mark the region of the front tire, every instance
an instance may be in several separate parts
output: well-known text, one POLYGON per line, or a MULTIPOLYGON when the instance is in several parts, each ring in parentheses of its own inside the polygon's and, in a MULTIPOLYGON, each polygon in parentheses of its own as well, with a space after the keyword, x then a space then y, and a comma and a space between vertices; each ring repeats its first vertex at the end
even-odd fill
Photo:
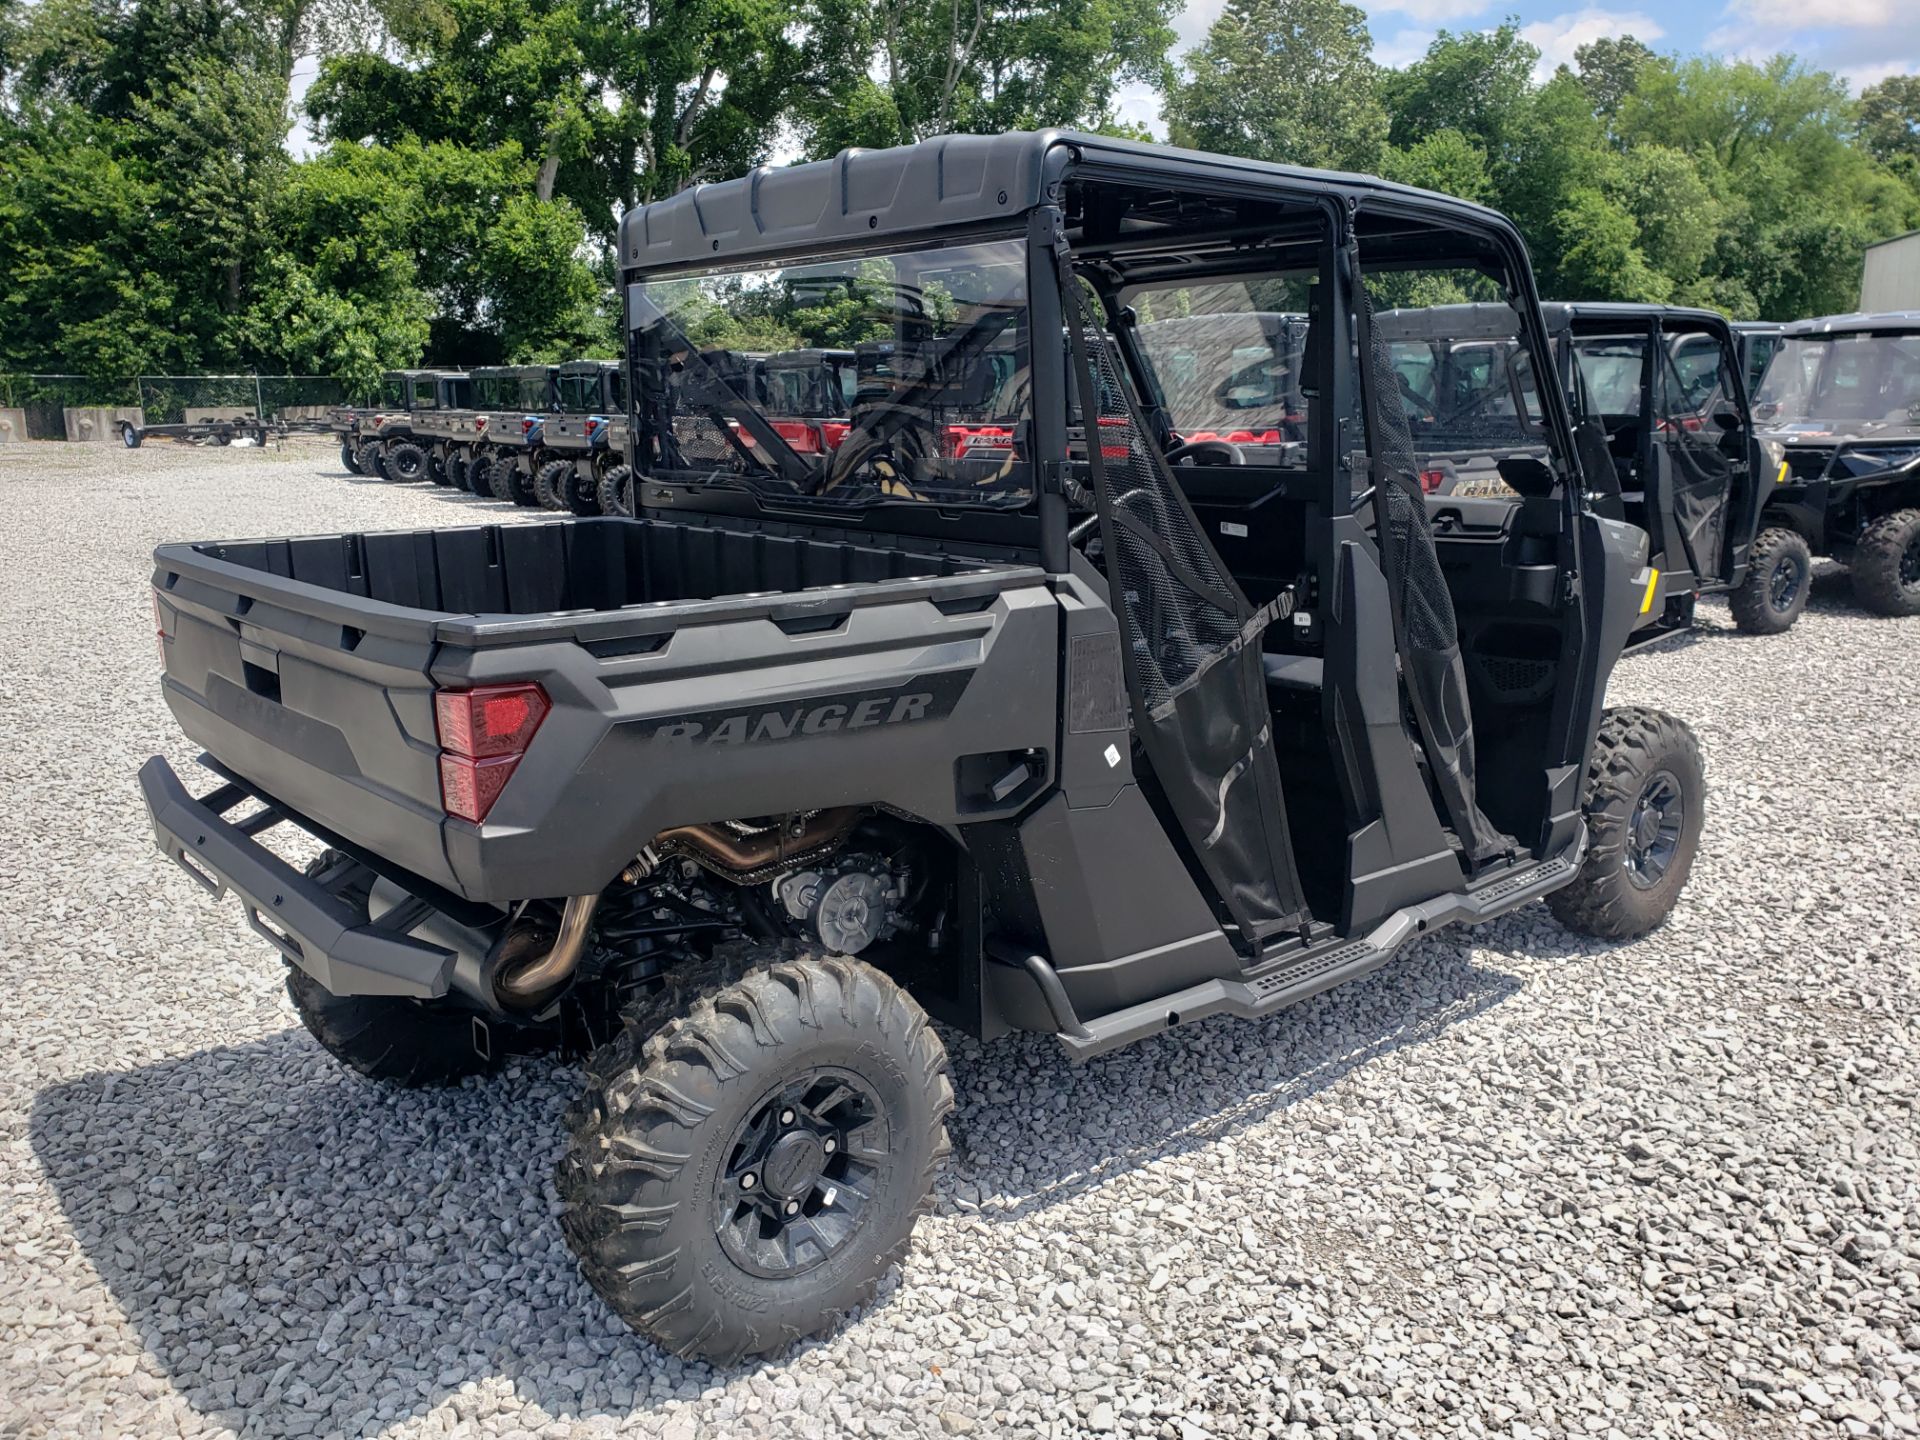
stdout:
POLYGON ((1790 629, 1807 605, 1811 586, 1813 559, 1808 542, 1794 530, 1774 528, 1763 531, 1752 545, 1747 576, 1729 598, 1730 611, 1738 629, 1749 634, 1778 634, 1790 629))
POLYGON ((468 453, 461 447, 449 447, 444 467, 450 485, 457 490, 470 493, 468 453))
POLYGON ((444 453, 439 448, 431 448, 426 451, 426 469, 427 477, 435 486, 450 487, 452 482, 446 470, 444 453))
POLYGON ((667 977, 667 988, 630 1011, 624 1031, 589 1061, 587 1092, 569 1115, 571 1138, 556 1172, 563 1228, 590 1285, 632 1328, 677 1354, 725 1363, 769 1353, 830 1327, 871 1298, 884 1275, 906 1252, 916 1217, 930 1205, 932 1175, 948 1149, 944 1123, 954 1105, 944 1049, 918 1005, 884 974, 860 961, 792 947, 740 944, 667 977))
POLYGON ((564 494, 566 506, 574 515, 585 518, 597 517, 602 513, 597 496, 597 482, 591 470, 585 464, 576 464, 568 479, 564 494))
MULTIPOLYGON (((476 1052, 471 1013, 399 997, 333 995, 300 968, 289 964, 286 983, 290 1000, 309 1033, 340 1063, 370 1079, 404 1088, 452 1085, 471 1075, 487 1074, 499 1069, 507 1057, 498 1050, 488 1059, 476 1052)), ((371 873, 362 868, 336 892, 354 908, 362 924, 367 920, 371 873)), ((318 876, 353 863, 337 851, 328 850, 306 867, 308 876, 318 876)))
POLYGON ((368 441, 362 445, 359 452, 361 468, 361 473, 382 480, 389 479, 384 463, 381 445, 376 441, 368 441))
POLYGON ((1589 844, 1575 881, 1546 897, 1551 910, 1563 924, 1584 934, 1611 940, 1628 940, 1649 932, 1667 920, 1688 877, 1699 846, 1705 815, 1705 769, 1697 740, 1685 723, 1658 710, 1623 706, 1605 712, 1590 763, 1584 809, 1589 844))
POLYGON ((363 474, 359 456, 355 448, 350 442, 343 440, 340 449, 340 457, 342 465, 350 474, 363 474))
POLYGON ((1904 617, 1920 615, 1920 509, 1906 509, 1886 515, 1869 526, 1860 538, 1851 561, 1852 582, 1856 598, 1863 607, 1881 616, 1904 617))

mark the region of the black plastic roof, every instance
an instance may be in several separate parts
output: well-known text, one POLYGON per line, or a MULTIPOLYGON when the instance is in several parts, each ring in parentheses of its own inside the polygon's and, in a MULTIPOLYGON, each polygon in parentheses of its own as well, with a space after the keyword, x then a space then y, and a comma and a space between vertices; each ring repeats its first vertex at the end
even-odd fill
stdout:
POLYGON ((620 225, 620 256, 623 269, 644 271, 707 262, 724 265, 743 257, 841 247, 896 235, 1007 222, 1046 199, 1047 187, 1071 166, 1090 165, 1148 183, 1203 185, 1210 182, 1288 191, 1338 190, 1415 198, 1428 208, 1476 218, 1510 231, 1510 223, 1485 207, 1366 176, 1306 169, 1066 131, 1044 130, 988 136, 944 136, 889 150, 845 150, 832 159, 781 168, 763 166, 738 179, 691 187, 672 197, 630 209, 620 225))
POLYGON ((1861 313, 1813 318, 1795 322, 1784 327, 1783 334, 1793 336, 1875 332, 1920 332, 1920 311, 1905 311, 1861 313))

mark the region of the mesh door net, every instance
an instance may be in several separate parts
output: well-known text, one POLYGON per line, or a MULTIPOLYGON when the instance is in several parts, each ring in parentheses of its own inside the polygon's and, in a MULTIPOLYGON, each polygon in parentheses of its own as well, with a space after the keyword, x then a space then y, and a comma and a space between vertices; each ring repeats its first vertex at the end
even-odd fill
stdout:
POLYGON ((1418 477, 1419 467, 1388 347, 1372 323, 1372 304, 1359 280, 1357 257, 1353 267, 1363 350, 1365 401, 1372 443, 1374 499, 1379 546, 1407 688, 1422 736, 1429 768, 1459 840, 1474 866, 1518 848, 1515 841, 1495 827, 1476 802, 1475 745, 1455 612, 1441 567, 1418 477))
POLYGON ((1061 275, 1080 431, 1093 483, 1111 599, 1122 626, 1124 668, 1139 738, 1169 806, 1246 941, 1255 943, 1281 931, 1300 928, 1308 918, 1294 868, 1260 665, 1260 633, 1276 612, 1253 610, 1215 554, 1169 468, 1135 412, 1103 330, 1091 321, 1079 282, 1063 258, 1061 275))

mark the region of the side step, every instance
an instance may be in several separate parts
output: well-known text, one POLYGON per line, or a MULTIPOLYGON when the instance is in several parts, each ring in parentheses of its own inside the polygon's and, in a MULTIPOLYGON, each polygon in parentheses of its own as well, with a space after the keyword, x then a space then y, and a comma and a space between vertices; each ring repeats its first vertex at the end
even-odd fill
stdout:
POLYGON ((1181 1025, 1224 1013, 1247 1019, 1258 1019, 1381 967, 1412 939, 1452 922, 1489 919, 1560 887, 1578 866, 1585 835, 1571 853, 1493 878, 1474 891, 1444 896, 1396 913, 1363 938, 1339 939, 1256 966, 1239 977, 1209 980, 1164 997, 1078 1022, 1077 1033, 1064 1028, 1058 1038, 1074 1061, 1081 1061, 1181 1025))

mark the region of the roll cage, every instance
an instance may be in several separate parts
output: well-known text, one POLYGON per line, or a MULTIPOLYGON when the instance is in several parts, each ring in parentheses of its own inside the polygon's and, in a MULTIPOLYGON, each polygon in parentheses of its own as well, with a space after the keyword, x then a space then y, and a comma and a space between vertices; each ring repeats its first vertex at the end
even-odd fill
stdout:
MULTIPOLYGON (((1021 246, 1025 335, 1070 340, 1025 346, 1032 403, 1005 462, 1030 474, 1032 501, 1012 514, 889 496, 853 510, 814 505, 803 484, 782 495, 722 484, 679 484, 636 439, 632 457, 646 514, 704 510, 777 526, 873 532, 968 554, 1036 560, 1063 585, 1093 585, 1112 602, 1137 742, 1163 822, 1207 879, 1230 929, 1250 945, 1373 923, 1408 903, 1566 852, 1579 843, 1578 790, 1607 675, 1632 620, 1613 600, 1630 589, 1631 549, 1589 510, 1561 387, 1538 388, 1539 453, 1502 463, 1522 502, 1484 527, 1433 537, 1404 408, 1377 348, 1372 290, 1457 273, 1504 304, 1516 343, 1533 357, 1550 354, 1525 250, 1509 221, 1477 206, 1383 182, 1056 132, 983 138, 955 137, 703 186, 628 214, 620 232, 628 327, 659 326, 661 281, 934 246, 1014 242, 1021 246), (1138 336, 1142 296, 1237 285, 1255 314, 1299 308, 1304 439, 1280 454, 1223 442, 1198 454, 1161 402, 1138 336), (1318 824, 1298 833, 1286 820, 1303 802, 1314 816, 1344 817, 1345 853, 1318 824), (1089 446, 1078 410, 1098 413, 1101 444, 1089 446)), ((797 480, 805 473, 764 418, 709 385, 701 402, 797 480)), ((708 382, 726 379, 686 336, 668 333, 673 353, 708 382)), ((645 435, 642 397, 664 385, 635 368, 630 432, 645 435)))

